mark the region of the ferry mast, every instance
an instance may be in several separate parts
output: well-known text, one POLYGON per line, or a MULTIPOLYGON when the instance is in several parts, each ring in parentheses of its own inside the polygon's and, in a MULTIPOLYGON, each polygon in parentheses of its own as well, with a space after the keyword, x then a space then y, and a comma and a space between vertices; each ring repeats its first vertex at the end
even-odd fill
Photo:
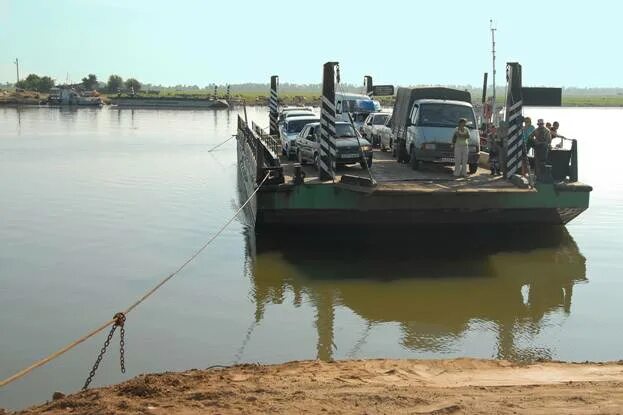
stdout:
POLYGON ((492 46, 492 89, 493 89, 492 93, 492 97, 491 116, 492 122, 495 122, 496 114, 496 86, 495 82, 496 76, 495 61, 496 57, 495 52, 495 33, 496 29, 493 23, 493 19, 490 19, 490 26, 492 46))

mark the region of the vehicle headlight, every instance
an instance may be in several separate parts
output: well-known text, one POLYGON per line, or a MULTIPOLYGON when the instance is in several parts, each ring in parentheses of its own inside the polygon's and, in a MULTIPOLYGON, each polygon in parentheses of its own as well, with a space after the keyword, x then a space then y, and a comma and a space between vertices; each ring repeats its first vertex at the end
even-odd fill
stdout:
POLYGON ((364 145, 360 147, 363 152, 368 152, 372 150, 372 147, 369 145, 364 145))
POLYGON ((426 143, 422 145, 422 149, 425 150, 435 150, 436 148, 436 144, 434 143, 426 143))

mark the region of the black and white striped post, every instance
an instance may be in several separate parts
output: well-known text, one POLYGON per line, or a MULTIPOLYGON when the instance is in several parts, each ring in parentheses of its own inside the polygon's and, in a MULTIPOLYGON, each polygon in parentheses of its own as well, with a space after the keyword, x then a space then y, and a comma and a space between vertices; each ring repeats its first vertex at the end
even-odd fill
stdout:
POLYGON ((507 90, 505 120, 508 128, 507 137, 505 145, 505 154, 504 177, 508 179, 520 170, 524 154, 524 149, 522 133, 522 125, 523 121, 522 112, 522 81, 521 64, 514 62, 508 62, 506 72, 508 85, 507 90))
POLYGON ((230 91, 230 86, 231 85, 227 84, 226 91, 226 100, 229 101, 230 101, 231 96, 230 91))
POLYGON ((323 79, 321 105, 320 123, 321 127, 320 136, 320 156, 318 161, 319 173, 320 180, 333 180, 335 176, 336 144, 336 133, 335 128, 336 116, 335 97, 336 75, 336 68, 339 68, 339 62, 326 62, 323 68, 323 79))
POLYGON ((368 75, 364 76, 364 82, 365 94, 369 96, 370 98, 373 94, 373 81, 372 76, 368 75))
POLYGON ((269 110, 269 134, 272 136, 278 136, 279 132, 278 131, 278 76, 274 75, 271 76, 270 87, 269 110))
POLYGON ((214 98, 216 101, 217 97, 217 90, 218 88, 216 84, 214 84, 214 98))

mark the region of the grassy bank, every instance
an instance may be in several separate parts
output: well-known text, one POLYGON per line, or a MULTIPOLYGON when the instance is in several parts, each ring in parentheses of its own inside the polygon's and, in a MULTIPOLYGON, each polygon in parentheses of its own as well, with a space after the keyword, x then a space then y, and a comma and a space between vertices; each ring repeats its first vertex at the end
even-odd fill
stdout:
POLYGON ((562 96, 562 102, 563 106, 588 107, 623 107, 623 96, 617 95, 615 96, 562 96))
MULTIPOLYGON (((623 107, 623 95, 562 95, 562 105, 568 107, 623 107)), ((213 97, 212 92, 208 90, 188 91, 163 90, 158 93, 141 92, 137 97, 142 98, 161 99, 174 98, 192 100, 208 99, 213 97)), ((28 91, 20 93, 6 90, 0 92, 0 105, 35 104, 47 98, 47 94, 28 91)), ((308 91, 302 92, 280 92, 280 100, 283 105, 303 105, 318 106, 320 102, 320 92, 308 91)), ((268 90, 265 94, 254 91, 238 91, 233 93, 230 99, 234 104, 240 104, 244 101, 249 105, 266 105, 268 101, 268 90)), ((393 106, 394 97, 375 97, 384 106, 393 106)), ((117 94, 105 94, 101 95, 105 103, 110 102, 110 98, 116 98, 117 94)), ((499 106, 504 106, 504 96, 498 96, 497 102, 499 106)), ((223 94, 219 93, 216 98, 223 99, 228 98, 223 94)))
MULTIPOLYGON (((562 96, 562 105, 568 107, 623 107, 623 95, 601 96, 592 96, 588 95, 580 96, 562 96)), ((284 105, 308 105, 317 106, 320 102, 320 94, 315 92, 305 92, 287 93, 280 93, 280 102, 284 105)), ((213 98, 212 92, 204 91, 162 91, 158 94, 150 94, 144 93, 138 94, 142 98, 155 98, 204 99, 213 98)), ((266 105, 268 101, 268 94, 259 94, 255 92, 243 92, 232 94, 231 99, 234 103, 240 103, 245 102, 249 105, 266 105)), ((393 106, 394 97, 375 97, 384 106, 393 106)), ((497 99, 498 106, 504 106, 504 97, 502 96, 497 99)), ((223 99, 228 98, 222 94, 218 94, 216 98, 223 99)), ((110 94, 110 99, 117 96, 114 94, 110 94)))

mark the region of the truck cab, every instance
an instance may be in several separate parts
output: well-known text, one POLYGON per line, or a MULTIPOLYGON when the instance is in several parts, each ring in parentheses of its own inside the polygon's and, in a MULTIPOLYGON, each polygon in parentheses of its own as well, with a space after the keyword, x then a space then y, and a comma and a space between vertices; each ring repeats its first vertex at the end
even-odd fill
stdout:
POLYGON ((409 162, 414 170, 419 169, 423 163, 432 163, 444 165, 454 165, 454 150, 452 144, 452 138, 460 118, 466 119, 470 135, 468 161, 470 173, 477 172, 480 147, 479 132, 477 128, 476 119, 469 92, 444 88, 399 88, 394 111, 394 129, 396 154, 399 162, 409 162))

